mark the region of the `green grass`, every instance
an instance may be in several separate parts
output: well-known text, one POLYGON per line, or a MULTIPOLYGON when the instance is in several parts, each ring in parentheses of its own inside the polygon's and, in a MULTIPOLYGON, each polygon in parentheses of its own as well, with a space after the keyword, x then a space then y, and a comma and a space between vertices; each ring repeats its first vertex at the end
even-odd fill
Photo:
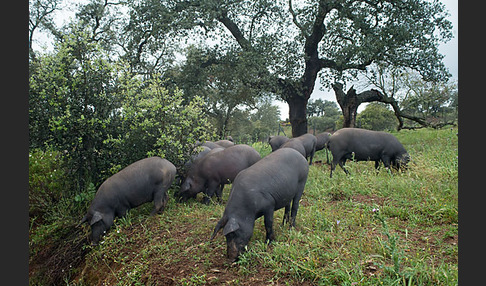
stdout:
MULTIPOLYGON (((224 236, 219 233, 213 241, 209 240, 214 227, 224 211, 224 205, 213 204, 206 206, 194 200, 181 204, 174 201, 171 190, 169 203, 163 214, 149 218, 152 203, 130 211, 127 217, 119 219, 97 247, 84 246, 89 250, 85 257, 85 262, 69 276, 68 285, 165 285, 172 283, 179 285, 267 285, 272 283, 294 285, 458 285, 458 146, 457 129, 446 128, 441 130, 426 129, 401 131, 395 134, 411 155, 412 160, 406 172, 375 171, 373 162, 347 162, 350 175, 337 168, 331 180, 329 176, 329 165, 316 163, 310 167, 308 179, 297 217, 297 227, 290 230, 287 225, 282 226, 283 210, 276 211, 274 228, 276 240, 270 246, 264 243, 265 233, 262 217, 257 220, 253 236, 246 251, 237 263, 231 264, 225 261, 226 245, 224 236)), ((269 145, 257 143, 253 146, 264 156, 270 152, 269 145)), ((325 151, 319 151, 314 160, 326 161, 325 151)), ((230 186, 226 186, 223 199, 227 200, 230 186)))

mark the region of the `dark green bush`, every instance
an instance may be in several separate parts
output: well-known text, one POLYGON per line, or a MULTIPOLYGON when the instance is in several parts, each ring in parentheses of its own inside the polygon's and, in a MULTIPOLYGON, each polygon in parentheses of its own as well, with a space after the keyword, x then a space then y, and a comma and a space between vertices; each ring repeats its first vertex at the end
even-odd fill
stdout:
MULTIPOLYGON (((67 35, 64 40, 56 45, 53 53, 40 56, 30 65, 29 90, 29 145, 31 149, 36 148, 45 150, 47 145, 54 150, 66 150, 65 162, 71 188, 65 188, 64 195, 69 195, 78 199, 78 203, 86 200, 91 192, 86 190, 96 188, 107 178, 129 164, 149 156, 157 155, 167 159, 177 166, 181 166, 195 142, 214 139, 214 133, 203 111, 203 100, 196 95, 190 100, 184 99, 181 91, 169 91, 165 89, 159 75, 152 74, 151 79, 142 79, 134 75, 127 64, 121 60, 111 60, 96 42, 90 41, 89 32, 74 30, 72 35, 67 35)), ((50 203, 40 201, 33 204, 42 209, 50 203)), ((52 175, 40 172, 43 176, 52 175)))
POLYGON ((69 188, 68 180, 68 176, 66 171, 64 159, 61 152, 52 150, 45 151, 38 149, 34 149, 29 154, 29 218, 37 217, 42 218, 48 209, 52 208, 56 204, 63 198, 66 189, 69 188))

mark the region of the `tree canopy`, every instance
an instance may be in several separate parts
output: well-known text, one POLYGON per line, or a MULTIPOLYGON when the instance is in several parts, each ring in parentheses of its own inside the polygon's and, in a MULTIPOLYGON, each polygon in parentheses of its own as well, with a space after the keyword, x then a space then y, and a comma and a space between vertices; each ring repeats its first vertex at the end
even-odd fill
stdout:
POLYGON ((449 74, 442 61, 443 57, 438 50, 438 44, 449 40, 452 36, 451 25, 443 4, 438 1, 411 0, 403 1, 336 0, 302 1, 263 1, 169 0, 164 1, 136 1, 131 5, 135 11, 150 11, 147 17, 131 17, 130 22, 150 26, 167 22, 172 29, 188 39, 199 37, 216 42, 214 49, 232 50, 232 56, 245 64, 244 82, 275 94, 289 104, 289 116, 294 136, 307 132, 306 107, 318 76, 327 88, 339 80, 345 82, 356 77, 359 72, 365 72, 367 67, 374 63, 384 63, 388 65, 415 69, 427 80, 443 80, 448 78, 449 74))
MULTIPOLYGON (((202 47, 210 54, 221 55, 229 59, 235 72, 231 74, 244 87, 270 93, 288 103, 290 120, 294 136, 307 132, 306 109, 317 79, 327 88, 333 87, 337 96, 353 97, 337 87, 346 88, 346 84, 356 79, 359 74, 366 74, 372 65, 384 65, 415 70, 427 81, 444 81, 450 76, 443 62, 443 57, 438 50, 439 43, 448 41, 452 36, 452 26, 443 4, 437 0, 430 1, 424 0, 387 1, 381 0, 280 0, 276 1, 264 0, 251 1, 247 0, 164 0, 117 2, 93 0, 79 9, 77 16, 81 24, 91 29, 93 39, 130 63, 131 71, 149 76, 153 73, 164 74, 177 59, 185 56, 181 47, 190 43, 202 47)), ((53 28, 49 19, 52 9, 57 9, 57 0, 34 0, 30 5, 39 12, 31 14, 31 35, 37 26, 53 28)), ((342 108, 346 124, 354 124, 357 107, 347 105, 342 108)), ((201 68, 210 68, 229 62, 211 61, 202 62, 201 68)), ((347 104, 352 104, 353 100, 342 100, 347 104)))

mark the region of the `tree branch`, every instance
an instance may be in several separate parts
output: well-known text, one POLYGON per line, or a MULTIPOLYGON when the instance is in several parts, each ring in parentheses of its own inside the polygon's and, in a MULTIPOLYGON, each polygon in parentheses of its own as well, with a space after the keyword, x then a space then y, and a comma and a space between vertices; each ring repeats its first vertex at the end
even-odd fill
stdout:
POLYGON ((300 24, 295 13, 295 12, 292 7, 292 0, 289 0, 288 4, 289 6, 289 12, 291 13, 294 24, 300 29, 302 34, 305 37, 303 38, 308 38, 307 32, 306 32, 304 27, 300 24))
POLYGON ((319 59, 320 68, 329 68, 334 69, 340 72, 341 72, 348 69, 353 69, 366 70, 366 67, 370 65, 373 61, 374 60, 368 60, 361 63, 346 63, 342 65, 338 65, 334 60, 326 59, 319 59))
POLYGON ((332 9, 328 5, 327 1, 323 0, 319 1, 319 5, 315 20, 313 24, 312 31, 311 35, 306 38, 305 47, 305 51, 306 55, 310 55, 317 52, 319 42, 321 41, 326 31, 326 28, 324 24, 324 20, 328 13, 332 9))
POLYGON ((242 32, 239 28, 235 22, 228 18, 227 11, 223 11, 219 17, 218 16, 218 21, 219 21, 229 30, 240 46, 242 48, 247 51, 252 49, 250 42, 245 38, 242 32))

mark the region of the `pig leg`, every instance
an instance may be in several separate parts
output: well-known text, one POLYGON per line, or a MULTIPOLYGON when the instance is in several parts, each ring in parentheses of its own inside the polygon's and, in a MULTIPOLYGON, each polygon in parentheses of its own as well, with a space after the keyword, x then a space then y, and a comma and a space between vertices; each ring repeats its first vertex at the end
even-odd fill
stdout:
POLYGON ((312 165, 312 161, 315 153, 315 149, 314 148, 311 152, 310 156, 309 165, 312 165))
POLYGON ((285 206, 284 215, 282 223, 282 227, 284 225, 286 221, 290 223, 290 213, 291 205, 289 202, 289 204, 285 206))
POLYGON ((220 184, 220 188, 218 190, 217 188, 216 194, 216 198, 217 196, 218 203, 222 203, 222 195, 225 184, 221 183, 223 184, 220 184))
POLYGON ((273 226, 273 222, 274 212, 273 207, 271 210, 267 211, 264 215, 264 223, 266 231, 266 239, 267 243, 271 243, 274 239, 273 226))
POLYGON ((378 160, 376 160, 375 163, 375 169, 378 170, 380 165, 380 161, 378 160))
MULTIPOLYGON (((301 188, 301 190, 294 198, 292 202, 291 214, 290 221, 290 228, 295 227, 296 223, 295 224, 296 218, 296 217, 299 206, 300 199, 302 195, 303 191, 303 187, 299 187, 301 188)), ((304 184, 305 186, 305 181, 304 184)))
POLYGON ((338 157, 333 157, 333 161, 331 163, 331 167, 330 178, 332 178, 332 174, 335 169, 337 164, 340 161, 336 158, 338 157), (334 159, 335 158, 337 159, 334 159))
POLYGON ((340 166, 347 175, 349 175, 349 172, 345 167, 346 158, 344 158, 340 160, 339 163, 340 166))
POLYGON ((389 156, 383 156, 381 160, 382 160, 384 165, 387 170, 390 169, 391 159, 389 156))
POLYGON ((205 195, 203 199, 203 203, 207 205, 210 203, 211 198, 214 194, 214 193, 218 191, 218 189, 220 186, 219 182, 218 182, 215 180, 211 180, 210 182, 209 180, 208 186, 206 190, 205 195))
POLYGON ((154 208, 150 215, 161 214, 165 208, 167 204, 168 200, 168 196, 166 190, 164 189, 157 191, 154 196, 154 208))

